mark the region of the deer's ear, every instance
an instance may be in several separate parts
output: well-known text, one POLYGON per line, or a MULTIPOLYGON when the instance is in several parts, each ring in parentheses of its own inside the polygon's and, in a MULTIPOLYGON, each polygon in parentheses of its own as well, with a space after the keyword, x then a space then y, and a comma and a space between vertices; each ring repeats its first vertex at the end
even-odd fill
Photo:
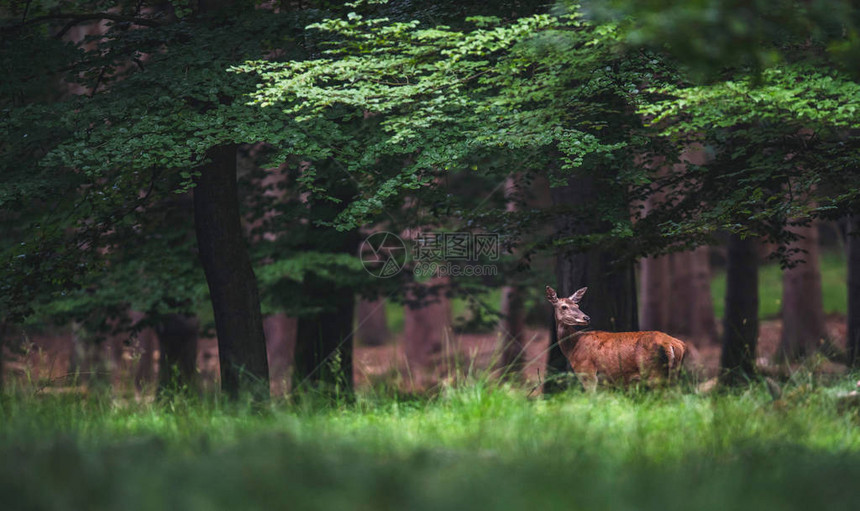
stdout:
POLYGON ((555 290, 551 287, 550 286, 546 286, 546 296, 548 301, 552 303, 556 303, 558 300, 557 294, 555 290))
POLYGON ((575 303, 579 303, 583 297, 587 290, 587 287, 583 287, 570 296, 569 299, 575 303))

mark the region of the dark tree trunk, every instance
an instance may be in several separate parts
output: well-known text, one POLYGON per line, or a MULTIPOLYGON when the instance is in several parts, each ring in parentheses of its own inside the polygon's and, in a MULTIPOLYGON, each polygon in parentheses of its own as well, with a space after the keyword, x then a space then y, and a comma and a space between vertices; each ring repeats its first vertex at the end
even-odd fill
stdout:
MULTIPOLYGON (((499 363, 504 376, 519 377, 525 364, 525 316, 524 291, 520 286, 512 285, 503 287, 500 308, 502 319, 500 327, 500 335, 502 346, 499 363)), ((510 213, 518 211, 522 199, 519 190, 520 175, 512 174, 507 177, 505 184, 506 211, 510 213)))
POLYGON ((502 318, 500 335, 502 339, 502 347, 499 364, 503 371, 505 376, 518 377, 521 373, 525 365, 525 319, 524 290, 518 286, 504 286, 502 290, 501 305, 501 311, 502 318))
POLYGON ((80 383, 85 385, 90 392, 104 392, 110 388, 109 365, 105 355, 105 347, 108 339, 103 336, 92 336, 79 322, 72 322, 72 353, 70 359, 70 371, 80 383))
POLYGON ((236 145, 214 147, 208 154, 212 161, 202 169, 194 190, 195 225, 200 260, 206 276, 212 302, 218 339, 221 387, 228 396, 235 398, 241 392, 250 391, 257 400, 267 398, 269 390, 267 358, 257 282, 251 265, 240 222, 236 177, 236 145))
POLYGON ((137 366, 134 371, 134 378, 135 388, 139 391, 146 389, 155 379, 155 373, 154 354, 157 344, 157 333, 151 328, 146 328, 139 332, 137 336, 137 348, 139 356, 139 360, 137 366))
POLYGON ((2 397, 4 388, 4 347, 6 342, 7 324, 5 321, 0 321, 0 397, 2 397))
MULTIPOLYGON (((634 267, 632 262, 616 261, 612 253, 594 249, 586 252, 563 250, 558 253, 556 266, 557 290, 559 296, 569 296, 582 287, 589 287, 588 291, 580 304, 581 309, 591 317, 590 328, 596 330, 619 331, 638 331, 638 316, 634 267)), ((564 187, 554 188, 552 192, 554 206, 564 208, 575 208, 589 202, 595 195, 587 179, 578 179, 564 187)), ((544 392, 549 393, 557 391, 565 387, 562 379, 554 377, 572 370, 557 343, 554 319, 551 330, 551 346, 549 351, 544 392)), ((556 216, 557 234, 563 236, 587 234, 605 226, 595 226, 583 213, 578 215, 574 212, 562 212, 556 216)))
POLYGON ((847 247, 848 295, 847 326, 847 355, 850 366, 855 368, 860 366, 860 215, 851 215, 848 220, 847 238, 846 243, 847 247))
POLYGON ((309 303, 322 303, 323 311, 314 315, 300 317, 298 321, 294 359, 293 390, 315 390, 327 395, 351 395, 353 388, 353 328, 355 301, 352 289, 338 286, 330 280, 321 278, 312 273, 305 276, 303 287, 305 300, 309 303))
POLYGON ((803 251, 792 257, 799 264, 783 272, 782 319, 783 326, 779 351, 779 355, 787 360, 792 361, 811 354, 816 351, 826 332, 822 298, 822 287, 819 263, 818 229, 815 223, 808 226, 791 229, 803 237, 789 246, 803 251))
POLYGON ((752 239, 741 239, 738 235, 732 234, 729 239, 727 250, 727 267, 724 327, 721 360, 721 382, 725 384, 742 384, 755 374, 755 361, 758 332, 758 266, 757 243, 752 239))
POLYGON ((197 357, 198 323, 196 318, 177 314, 168 314, 162 319, 161 323, 157 328, 159 343, 159 372, 157 396, 162 396, 172 393, 186 392, 194 394, 197 390, 197 357))
POLYGON ((356 328, 358 341, 365 346, 379 346, 384 344, 390 339, 390 333, 388 327, 385 306, 385 301, 382 297, 373 301, 365 300, 359 301, 357 308, 357 318, 358 324, 356 328))
MULTIPOLYGON (((353 391, 353 367, 355 292, 353 287, 334 276, 321 276, 311 271, 305 275, 302 287, 301 306, 319 308, 319 312, 299 316, 298 320, 294 361, 293 390, 313 390, 331 397, 338 396, 350 398, 353 391)), ((306 247, 311 250, 354 255, 358 253, 361 235, 356 231, 341 232, 329 227, 315 225, 318 221, 333 222, 356 192, 354 184, 350 180, 342 178, 342 170, 332 165, 315 183, 341 202, 321 201, 310 202, 308 210, 308 230, 306 234, 306 247)))

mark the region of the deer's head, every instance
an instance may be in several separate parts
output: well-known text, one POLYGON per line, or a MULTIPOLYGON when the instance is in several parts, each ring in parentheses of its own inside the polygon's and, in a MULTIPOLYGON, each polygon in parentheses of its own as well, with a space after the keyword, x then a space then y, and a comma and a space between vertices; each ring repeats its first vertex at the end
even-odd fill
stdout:
POLYGON ((548 285, 546 288, 546 295, 549 302, 553 305, 556 323, 572 326, 584 326, 588 325, 590 321, 590 317, 581 310, 578 305, 587 290, 587 287, 583 287, 567 298, 559 298, 555 290, 548 285))

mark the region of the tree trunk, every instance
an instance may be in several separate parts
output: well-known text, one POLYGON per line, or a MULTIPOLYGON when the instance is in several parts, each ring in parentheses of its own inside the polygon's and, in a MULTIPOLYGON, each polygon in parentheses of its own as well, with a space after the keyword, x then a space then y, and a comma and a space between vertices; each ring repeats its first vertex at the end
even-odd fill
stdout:
POLYGON ((640 280, 642 307, 641 316, 641 329, 648 330, 667 331, 670 321, 670 315, 672 308, 672 276, 670 272, 670 256, 653 257, 643 258, 640 263, 640 280))
MULTIPOLYGON (((612 253, 594 249, 586 252, 571 250, 562 250, 558 253, 556 270, 558 296, 568 296, 581 287, 589 287, 588 291, 580 304, 581 309, 591 317, 590 328, 596 330, 619 331, 638 331, 638 316, 634 267, 632 262, 616 261, 612 253)), ((566 385, 557 375, 570 372, 569 363, 562 353, 557 341, 554 318, 551 330, 551 344, 548 359, 544 392, 549 393, 563 389, 566 385)), ((566 186, 552 189, 553 206, 574 207, 587 203, 595 197, 589 179, 577 179, 566 186)), ((555 217, 559 237, 586 234, 602 227, 589 224, 590 220, 570 212, 562 212, 555 217)))
POLYGON ((218 339, 221 385, 222 390, 233 399, 241 392, 250 391, 257 400, 267 398, 269 389, 266 347, 257 285, 240 224, 236 177, 236 145, 214 147, 208 154, 212 161, 202 169, 194 190, 195 226, 200 260, 206 276, 212 302, 218 339))
MULTIPOLYGON (((666 331, 669 325, 672 308, 672 288, 671 255, 656 256, 640 259, 640 292, 641 306, 640 327, 644 330, 651 330, 666 331)), ((658 190, 653 190, 644 203, 643 214, 647 216, 654 209, 655 205, 665 201, 665 192, 658 190)), ((661 168, 661 174, 665 173, 665 168, 661 168)), ((661 166, 664 159, 660 158, 661 166)))
POLYGON ((847 245, 848 297, 847 324, 847 355, 850 366, 855 368, 860 366, 860 215, 853 215, 848 218, 848 224, 846 244, 847 245))
MULTIPOLYGON (((640 278, 642 302, 641 327, 645 330, 659 330, 691 340, 705 340, 710 343, 716 341, 717 330, 713 310, 710 282, 711 275, 708 247, 699 247, 691 251, 677 252, 665 256, 642 259, 640 278)), ((684 172, 687 164, 704 165, 708 160, 707 153, 699 143, 692 143, 685 148, 681 156, 682 163, 673 165, 673 172, 684 172)), ((655 203, 664 203, 666 191, 656 190, 644 203, 646 215, 654 208, 655 203)))
POLYGON ((360 343, 366 346, 378 346, 383 345, 390 339, 390 332, 388 328, 384 299, 380 298, 372 301, 368 300, 360 300, 357 307, 357 318, 358 324, 356 328, 357 338, 360 343))
POLYGON ((3 395, 4 385, 4 347, 6 343, 6 335, 8 330, 6 321, 0 321, 0 397, 4 396, 3 395))
POLYGON ((298 321, 294 359, 293 391, 312 389, 331 396, 350 396, 353 390, 353 326, 355 305, 353 291, 348 288, 338 287, 331 281, 309 273, 305 278, 303 286, 306 303, 322 303, 323 310, 315 315, 301 316, 298 321))
POLYGON ((670 301, 671 310, 669 311, 666 331, 674 335, 699 340, 715 341, 716 335, 716 326, 711 295, 709 252, 707 247, 699 247, 694 250, 671 254, 670 259, 671 284, 670 301))
MULTIPOLYGON (((353 368, 355 292, 350 283, 344 283, 332 276, 321 276, 310 270, 304 277, 302 303, 304 307, 318 308, 319 312, 299 316, 298 321, 294 359, 293 390, 313 390, 329 397, 352 397, 354 381, 353 368)), ((342 170, 335 167, 336 162, 328 162, 328 171, 320 175, 315 183, 327 190, 328 194, 340 200, 336 203, 329 201, 311 201, 308 205, 308 228, 305 241, 306 249, 331 253, 357 255, 359 250, 360 238, 358 231, 342 232, 330 227, 319 227, 316 222, 333 222, 356 192, 354 183, 341 177, 342 170)))
MULTIPOLYGON (((502 319, 500 327, 500 336, 502 343, 499 364, 502 369, 504 376, 519 376, 525 364, 525 318, 524 291, 519 285, 503 286, 500 307, 502 319)), ((515 212, 519 209, 520 198, 518 193, 519 181, 519 175, 512 174, 507 177, 505 184, 506 211, 510 213, 515 212)))
POLYGON ((524 290, 519 286, 504 286, 502 290, 501 303, 501 311, 502 318, 500 332, 502 346, 499 364, 503 371, 503 376, 518 377, 521 373, 525 365, 525 321, 524 290))
POLYGON ((135 387, 139 392, 147 389, 149 385, 153 383, 155 379, 155 373, 154 354, 157 344, 157 333, 151 328, 145 328, 137 334, 137 348, 139 356, 138 364, 134 371, 134 379, 135 387))
POLYGON ((792 268, 786 269, 783 274, 782 315, 783 326, 779 351, 779 355, 787 360, 792 361, 811 354, 815 352, 826 333, 822 297, 822 285, 819 264, 818 229, 816 223, 807 226, 793 228, 792 231, 803 237, 793 243, 788 247, 802 250, 792 257, 798 264, 792 268))
POLYGON ((174 393, 187 393, 192 394, 197 391, 197 357, 198 323, 197 318, 178 314, 169 314, 164 316, 157 330, 159 342, 159 375, 156 395, 160 397, 174 393))
POLYGON ((758 332, 758 269, 757 242, 752 239, 741 239, 737 234, 732 234, 729 239, 727 250, 727 265, 724 327, 721 360, 721 382, 725 384, 742 384, 755 374, 755 361, 758 332))
POLYGON ((264 317, 264 328, 266 340, 270 374, 270 389, 273 396, 283 396, 289 388, 287 379, 292 362, 296 344, 297 320, 283 313, 279 313, 264 317))
POLYGON ((419 286, 434 287, 440 289, 434 297, 430 295, 419 297, 412 290, 408 293, 410 301, 422 301, 421 306, 415 307, 408 305, 404 307, 404 348, 412 385, 417 389, 422 389, 432 380, 434 369, 445 371, 444 361, 440 360, 449 331, 451 316, 450 301, 443 291, 448 282, 447 277, 435 277, 423 284, 415 284, 419 286))

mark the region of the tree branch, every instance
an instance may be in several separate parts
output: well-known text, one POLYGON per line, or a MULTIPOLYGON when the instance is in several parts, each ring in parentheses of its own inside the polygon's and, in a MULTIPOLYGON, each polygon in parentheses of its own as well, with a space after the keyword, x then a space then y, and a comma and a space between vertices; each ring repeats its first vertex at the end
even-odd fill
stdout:
POLYGON ((104 12, 99 13, 58 13, 40 16, 28 20, 21 23, 0 29, 0 33, 14 33, 28 26, 55 20, 69 20, 67 24, 53 37, 60 38, 73 27, 83 22, 97 20, 108 20, 116 22, 127 23, 144 26, 154 27, 158 27, 163 24, 156 20, 149 18, 126 16, 104 12))

